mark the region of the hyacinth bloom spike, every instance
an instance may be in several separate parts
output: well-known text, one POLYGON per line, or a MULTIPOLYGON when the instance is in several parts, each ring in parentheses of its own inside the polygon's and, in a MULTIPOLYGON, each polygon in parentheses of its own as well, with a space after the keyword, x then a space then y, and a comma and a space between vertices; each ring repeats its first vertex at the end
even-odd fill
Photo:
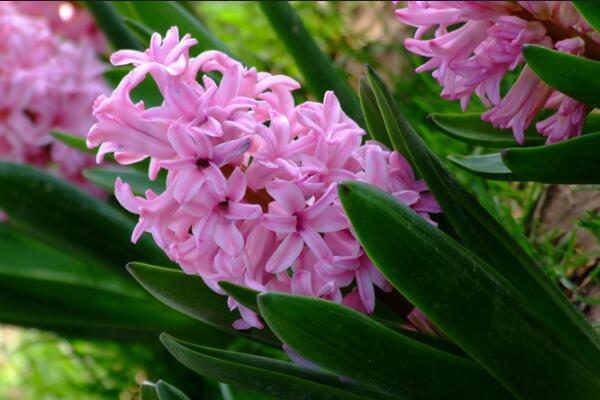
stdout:
POLYGON ((514 85, 502 99, 500 85, 506 74, 522 67, 525 61, 521 53, 524 44, 535 44, 582 56, 585 52, 585 41, 600 43, 600 38, 579 14, 570 2, 550 1, 502 1, 494 2, 472 1, 409 1, 407 7, 396 10, 396 16, 401 22, 417 28, 414 38, 407 38, 404 43, 408 50, 430 59, 415 70, 419 72, 432 71, 432 75, 442 87, 441 96, 446 99, 459 100, 465 112, 474 93, 489 110, 482 114, 482 119, 499 128, 511 128, 518 144, 524 143, 524 132, 542 109, 557 109, 556 114, 536 124, 537 131, 548 138, 546 143, 553 143, 580 135, 585 117, 591 108, 557 92, 541 82, 527 66, 523 67, 514 85), (563 33, 553 37, 558 28, 574 37, 565 39, 563 33), (431 39, 423 39, 427 34, 433 34, 431 39))
MULTIPOLYGON (((363 312, 373 312, 375 305, 375 286, 388 291, 391 287, 367 257, 353 233, 338 199, 337 184, 343 180, 363 180, 382 187, 426 219, 440 211, 424 183, 416 180, 411 167, 401 155, 373 142, 361 146, 362 129, 344 113, 334 92, 326 92, 322 102, 295 103, 291 92, 300 86, 291 78, 249 69, 219 51, 207 51, 195 57, 189 57, 189 47, 195 42, 186 35, 180 41, 177 29, 172 27, 163 39, 155 33, 149 49, 143 52, 120 51, 111 57, 114 64, 132 63, 134 67, 110 96, 100 96, 93 110, 97 121, 88 134, 88 145, 99 147, 99 154, 113 153, 120 164, 150 157, 150 175, 154 177, 159 169, 167 171, 166 188, 162 193, 147 192, 144 196, 135 196, 127 183, 117 180, 114 194, 126 210, 140 217, 132 237, 135 242, 143 232, 149 232, 160 247, 188 274, 197 274, 216 292, 224 294, 217 282, 227 281, 262 291, 279 291, 315 296, 346 304, 363 312), (163 96, 162 104, 148 109, 130 99, 131 92, 147 77, 153 78, 163 96), (196 73, 222 73, 220 83, 205 75, 198 79, 196 73)), ((263 326, 257 315, 230 298, 229 308, 239 310, 241 318, 233 324, 236 329, 259 328, 263 326)))

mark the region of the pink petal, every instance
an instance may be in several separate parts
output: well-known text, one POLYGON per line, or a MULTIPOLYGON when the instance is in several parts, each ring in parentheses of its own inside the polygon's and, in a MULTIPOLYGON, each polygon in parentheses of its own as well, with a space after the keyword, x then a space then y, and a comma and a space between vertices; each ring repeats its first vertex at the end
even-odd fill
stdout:
POLYGON ((303 241, 297 233, 291 233, 283 240, 275 252, 266 263, 266 271, 272 273, 279 273, 291 267, 301 253, 304 243, 303 241))
POLYGON ((244 239, 234 223, 222 222, 218 222, 214 228, 214 239, 218 246, 229 255, 234 256, 239 254, 243 250, 244 244, 244 239))
POLYGON ((304 196, 297 186, 289 182, 281 180, 276 180, 267 184, 266 189, 267 191, 287 213, 292 214, 301 209, 304 208, 305 202, 304 196))
POLYGON ((261 221, 263 225, 268 229, 275 232, 280 233, 291 233, 296 232, 297 228, 297 216, 289 216, 279 215, 267 213, 263 215, 261 221))

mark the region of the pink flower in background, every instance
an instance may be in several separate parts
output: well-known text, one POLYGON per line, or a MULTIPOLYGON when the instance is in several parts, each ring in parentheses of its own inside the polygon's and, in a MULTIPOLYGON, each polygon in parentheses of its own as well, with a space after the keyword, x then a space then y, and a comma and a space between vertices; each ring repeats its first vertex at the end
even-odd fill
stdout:
POLYGON ((107 42, 105 36, 95 23, 93 17, 88 13, 86 9, 74 2, 66 1, 13 1, 12 4, 20 13, 41 19, 53 32, 70 41, 77 42, 86 42, 92 44, 97 53, 101 53, 105 51, 107 46, 107 42))
MULTIPOLYGON (((81 174, 82 169, 93 164, 93 158, 54 140, 49 133, 54 129, 84 136, 93 122, 91 112, 94 99, 100 94, 109 91, 101 76, 105 67, 97 60, 95 50, 88 46, 85 38, 80 38, 81 44, 66 39, 54 31, 49 9, 58 12, 58 3, 49 2, 35 3, 35 14, 33 4, 2 2, 0 6, 0 86, 2 93, 0 100, 0 159, 34 164, 43 167, 57 166, 59 175, 79 184, 87 185, 81 174)), ((65 21, 61 27, 66 29, 69 24, 65 21)), ((73 8, 72 12, 83 13, 73 8)))
POLYGON ((569 2, 551 1, 502 1, 494 2, 472 1, 409 1, 407 7, 395 11, 400 22, 417 27, 415 37, 406 39, 405 46, 410 51, 430 59, 418 68, 417 72, 432 71, 432 75, 442 86, 441 96, 447 99, 460 100, 463 111, 467 108, 472 95, 476 94, 489 110, 481 115, 483 119, 500 128, 511 128, 518 143, 523 144, 524 132, 542 109, 557 109, 556 114, 536 124, 537 131, 547 138, 548 144, 580 135, 585 118, 590 108, 557 92, 540 81, 526 65, 513 86, 502 99, 500 85, 507 72, 516 70, 525 63, 521 51, 524 44, 536 44, 579 55, 584 53, 584 40, 579 36, 555 42, 546 27, 545 22, 557 25, 574 35, 586 36, 600 43, 600 39, 569 2), (422 38, 435 27, 430 40, 422 38))
MULTIPOLYGON (((118 180, 115 189, 116 197, 125 208, 140 217, 132 238, 135 242, 143 232, 149 232, 160 247, 188 274, 198 274, 215 291, 224 294, 218 285, 218 281, 228 281, 260 291, 281 291, 315 296, 346 304, 363 312, 372 312, 375 306, 375 287, 388 291, 391 287, 367 257, 353 233, 337 197, 337 185, 341 180, 354 179, 370 182, 389 192, 428 220, 440 209, 422 181, 416 180, 411 167, 401 155, 373 142, 360 145, 364 131, 343 112, 333 92, 326 93, 322 102, 293 103, 292 91, 301 86, 290 77, 259 72, 243 65, 220 52, 208 51, 192 58, 188 51, 196 42, 187 35, 181 39, 175 26, 163 37, 153 34, 150 48, 144 52, 121 50, 112 55, 111 61, 116 65, 133 64, 133 68, 110 96, 100 96, 93 107, 97 122, 90 130, 87 140, 90 148, 99 146, 99 156, 113 151, 117 161, 124 164, 150 158, 149 176, 153 179, 160 170, 166 170, 166 189, 163 193, 146 192, 144 196, 135 196, 128 184, 118 180), (131 91, 145 79, 154 79, 163 97, 162 104, 153 107, 131 101, 131 91)), ((229 307, 240 311, 242 318, 233 325, 238 329, 263 326, 256 315, 230 298, 229 307)))

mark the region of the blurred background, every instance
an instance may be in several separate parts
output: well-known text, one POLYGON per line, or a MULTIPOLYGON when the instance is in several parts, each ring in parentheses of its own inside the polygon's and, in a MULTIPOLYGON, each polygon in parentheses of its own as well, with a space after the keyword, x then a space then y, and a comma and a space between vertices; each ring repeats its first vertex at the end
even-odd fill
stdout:
MULTIPOLYGON (((138 385, 145 380, 167 379, 191 394, 207 383, 180 368, 171 368, 170 359, 158 346, 107 342, 94 342, 58 336, 52 333, 4 325, 0 327, 0 400, 137 399, 138 385)), ((597 327, 600 320, 598 277, 599 272, 600 206, 599 188, 580 186, 576 189, 566 186, 497 182, 485 181, 453 168, 458 177, 477 195, 482 203, 541 263, 548 274, 597 327)), ((434 151, 444 158, 449 154, 479 154, 483 150, 452 140, 439 132, 425 119, 429 112, 460 112, 458 104, 440 99, 438 85, 426 74, 418 75, 412 71, 422 61, 404 51, 401 41, 412 32, 395 20, 391 2, 300 2, 292 2, 311 33, 355 88, 365 63, 372 65, 395 90, 398 101, 403 104, 416 128, 423 135, 434 151)), ((260 70, 287 74, 301 81, 301 76, 284 47, 277 39, 255 2, 188 2, 212 32, 246 63, 260 70)), ((478 111, 479 105, 473 104, 470 111, 478 111)), ((215 384, 215 393, 224 392, 215 384)), ((250 399, 249 395, 237 398, 250 399)))

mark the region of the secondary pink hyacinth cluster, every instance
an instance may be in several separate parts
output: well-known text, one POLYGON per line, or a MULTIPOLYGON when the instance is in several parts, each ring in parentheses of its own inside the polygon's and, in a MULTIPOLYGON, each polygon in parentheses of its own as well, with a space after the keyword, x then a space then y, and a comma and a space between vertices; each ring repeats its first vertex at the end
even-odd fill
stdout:
POLYGON ((431 59, 417 68, 417 72, 433 71, 432 75, 443 88, 440 96, 453 100, 460 100, 462 108, 466 110, 472 95, 476 94, 489 110, 482 114, 482 119, 500 128, 511 128, 518 143, 524 143, 524 131, 543 108, 557 110, 552 116, 536 124, 537 131, 547 138, 547 143, 553 143, 581 134, 585 118, 591 108, 552 89, 544 83, 525 65, 516 81, 505 96, 501 96, 500 83, 508 72, 525 63, 521 51, 524 44, 537 44, 580 56, 584 53, 586 44, 583 38, 600 43, 600 38, 578 13, 569 1, 409 1, 407 7, 396 10, 396 15, 401 22, 417 27, 415 37, 407 39, 403 42, 409 51, 431 59), (568 38, 555 41, 549 29, 559 29, 562 36, 568 34, 568 38), (433 30, 433 39, 424 39, 424 35, 433 30))
MULTIPOLYGON (((93 158, 54 140, 50 133, 54 129, 84 136, 94 122, 91 113, 94 100, 99 94, 109 92, 102 76, 105 67, 96 57, 94 49, 85 38, 76 43, 60 35, 62 30, 55 32, 46 18, 25 13, 26 3, 0 2, 0 93, 0 159, 33 164, 43 167, 56 165, 61 176, 78 183, 85 184, 81 172, 82 168, 93 164, 93 158)), ((38 11, 55 6, 40 1, 38 11)))
MULTIPOLYGON (((323 102, 295 104, 291 92, 301 86, 292 78, 248 69, 222 52, 208 51, 191 58, 188 51, 197 41, 186 34, 180 41, 177 28, 172 27, 163 39, 156 32, 152 37, 149 49, 143 52, 123 50, 111 55, 113 65, 133 64, 134 68, 120 83, 111 96, 100 96, 93 107, 97 121, 88 134, 88 147, 99 147, 98 158, 111 151, 119 163, 128 164, 149 158, 149 175, 153 180, 162 169, 167 171, 165 192, 146 191, 144 196, 135 196, 127 183, 117 179, 115 193, 120 204, 140 218, 132 237, 135 242, 143 232, 151 233, 155 241, 187 274, 199 274, 211 289, 224 295, 217 282, 228 281, 260 291, 282 291, 321 297, 349 305, 364 312, 372 312, 375 305, 374 286, 386 290, 392 289, 366 255, 351 230, 338 198, 336 184, 343 180, 363 180, 386 190, 429 221, 429 214, 439 212, 439 207, 422 181, 416 180, 411 168, 402 155, 374 142, 360 143, 364 131, 341 110, 339 102, 332 92, 326 93, 323 102), (130 94, 144 79, 153 79, 163 97, 162 105, 146 108, 143 102, 133 103, 130 94)), ((233 325, 237 328, 263 327, 256 315, 230 298, 229 307, 240 311, 242 318, 233 325)))

